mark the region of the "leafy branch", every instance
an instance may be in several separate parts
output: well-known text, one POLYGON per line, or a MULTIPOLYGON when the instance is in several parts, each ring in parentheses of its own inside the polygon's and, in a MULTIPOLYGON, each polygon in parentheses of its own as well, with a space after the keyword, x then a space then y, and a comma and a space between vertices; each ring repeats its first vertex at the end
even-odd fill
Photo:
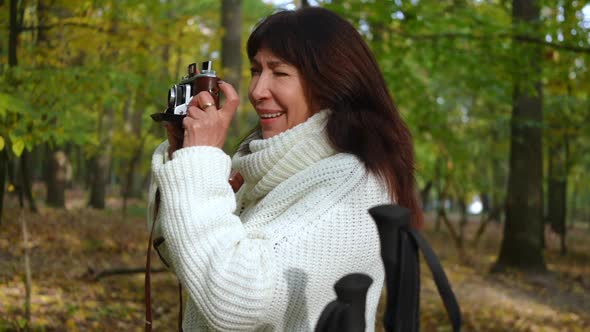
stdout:
POLYGON ((400 31, 391 31, 408 38, 417 40, 422 39, 434 40, 439 39, 459 39, 480 40, 497 39, 512 38, 527 43, 537 44, 555 49, 559 49, 577 53, 583 53, 590 54, 590 47, 585 47, 566 44, 560 44, 546 41, 542 39, 520 34, 515 35, 510 33, 506 33, 492 34, 488 35, 467 33, 452 32, 432 34, 410 34, 400 31))

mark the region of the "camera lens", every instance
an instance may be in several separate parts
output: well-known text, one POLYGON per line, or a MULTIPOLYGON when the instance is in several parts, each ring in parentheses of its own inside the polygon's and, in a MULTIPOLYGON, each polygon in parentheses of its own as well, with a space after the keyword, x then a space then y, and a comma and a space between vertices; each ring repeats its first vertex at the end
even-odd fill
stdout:
POLYGON ((176 85, 176 95, 177 105, 181 105, 185 103, 186 95, 186 90, 185 92, 186 86, 187 85, 181 84, 180 85, 176 85))
POLYGON ((176 102, 176 86, 170 88, 168 94, 168 106, 170 107, 174 107, 176 102))

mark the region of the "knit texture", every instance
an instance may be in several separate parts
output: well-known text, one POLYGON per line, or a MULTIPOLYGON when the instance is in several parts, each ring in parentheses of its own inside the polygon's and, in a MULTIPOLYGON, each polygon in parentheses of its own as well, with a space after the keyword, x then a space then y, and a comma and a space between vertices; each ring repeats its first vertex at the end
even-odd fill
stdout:
MULTIPOLYGON (((367 211, 370 207, 390 202, 385 186, 374 176, 370 174, 355 156, 334 151, 325 134, 325 125, 330 111, 325 110, 313 116, 304 123, 266 140, 258 139, 249 142, 251 153, 234 155, 233 167, 240 171, 246 182, 235 196, 228 181, 232 161, 221 149, 202 146, 176 150, 171 161, 166 159, 167 143, 159 146, 152 159, 153 182, 150 188, 149 210, 153 210, 154 193, 158 187, 162 195, 156 230, 166 238, 161 250, 188 294, 183 325, 184 331, 312 331, 324 307, 336 297, 332 286, 344 275, 355 272, 367 273, 374 281, 367 295, 366 320, 368 332, 374 329, 376 310, 383 284, 384 273, 377 230, 367 211)), ((150 211, 148 222, 154 221, 150 211)))

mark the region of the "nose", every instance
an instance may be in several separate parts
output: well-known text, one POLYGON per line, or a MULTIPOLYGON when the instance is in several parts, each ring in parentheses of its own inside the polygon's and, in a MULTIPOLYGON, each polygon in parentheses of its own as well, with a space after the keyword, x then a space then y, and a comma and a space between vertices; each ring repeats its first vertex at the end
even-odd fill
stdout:
POLYGON ((255 105, 258 102, 262 100, 267 99, 271 97, 269 79, 266 74, 261 74, 251 79, 249 93, 251 102, 255 105))

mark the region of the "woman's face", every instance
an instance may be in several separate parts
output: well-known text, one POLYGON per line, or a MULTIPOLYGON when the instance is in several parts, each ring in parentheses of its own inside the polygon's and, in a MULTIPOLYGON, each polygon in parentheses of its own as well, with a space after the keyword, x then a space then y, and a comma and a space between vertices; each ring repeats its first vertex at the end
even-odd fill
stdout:
POLYGON ((259 116, 263 139, 272 137, 305 121, 313 114, 312 110, 305 96, 302 79, 297 68, 281 60, 268 50, 263 48, 259 50, 251 61, 251 70, 252 76, 249 87, 249 99, 259 116))

